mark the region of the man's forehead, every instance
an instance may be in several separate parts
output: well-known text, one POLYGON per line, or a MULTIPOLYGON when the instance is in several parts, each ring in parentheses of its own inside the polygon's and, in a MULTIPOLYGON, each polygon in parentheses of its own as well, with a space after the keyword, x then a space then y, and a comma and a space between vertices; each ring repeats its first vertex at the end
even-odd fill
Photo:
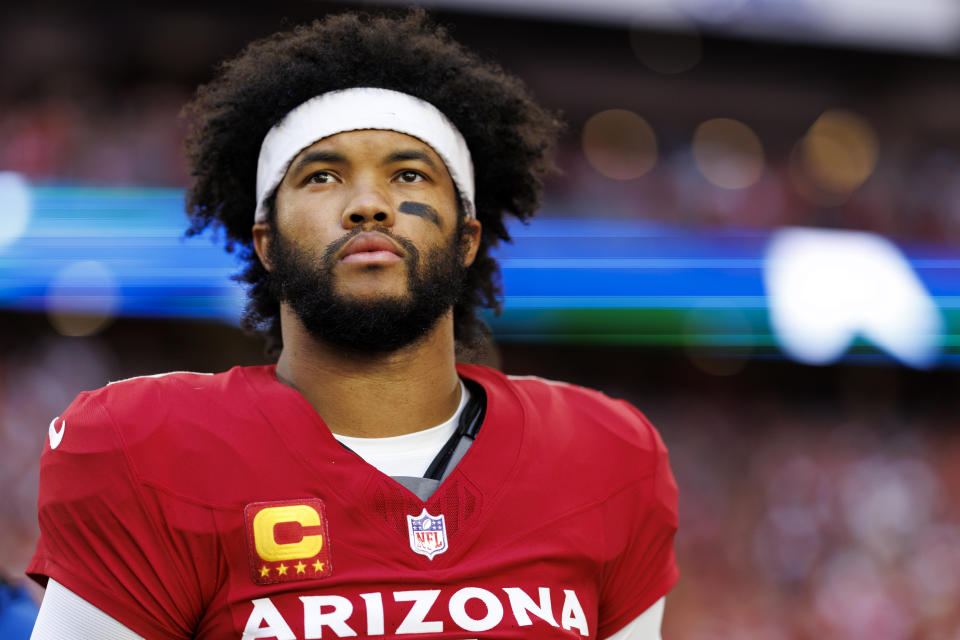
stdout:
POLYGON ((417 151, 424 154, 439 167, 445 164, 432 147, 416 137, 395 131, 372 129, 364 129, 337 133, 317 141, 302 150, 290 165, 295 165, 311 153, 319 151, 335 152, 350 160, 351 155, 371 153, 385 159, 395 154, 410 151, 417 151))

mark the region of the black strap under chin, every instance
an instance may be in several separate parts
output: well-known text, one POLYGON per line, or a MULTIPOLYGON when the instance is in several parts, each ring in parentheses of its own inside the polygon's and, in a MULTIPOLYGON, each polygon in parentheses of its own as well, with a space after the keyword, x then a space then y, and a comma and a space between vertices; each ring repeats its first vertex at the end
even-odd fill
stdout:
POLYGON ((470 398, 459 418, 458 427, 438 453, 424 474, 424 478, 441 480, 447 475, 448 467, 455 466, 475 438, 482 425, 485 414, 487 400, 485 391, 481 385, 469 379, 462 379, 470 394, 470 398), (453 459, 459 448, 459 454, 456 460, 453 459), (460 443, 464 443, 465 447, 459 447, 460 443))

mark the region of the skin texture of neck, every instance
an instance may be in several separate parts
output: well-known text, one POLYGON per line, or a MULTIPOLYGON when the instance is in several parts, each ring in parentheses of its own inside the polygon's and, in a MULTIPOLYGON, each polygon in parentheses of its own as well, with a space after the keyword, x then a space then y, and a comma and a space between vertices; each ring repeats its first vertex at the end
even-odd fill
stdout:
POLYGON ((308 333, 285 302, 281 307, 281 324, 285 343, 277 365, 277 379, 301 393, 320 415, 333 433, 355 437, 386 437, 402 435, 433 427, 449 419, 459 405, 460 389, 455 364, 452 310, 444 315, 422 340, 391 353, 371 355, 340 351, 316 339, 308 333))

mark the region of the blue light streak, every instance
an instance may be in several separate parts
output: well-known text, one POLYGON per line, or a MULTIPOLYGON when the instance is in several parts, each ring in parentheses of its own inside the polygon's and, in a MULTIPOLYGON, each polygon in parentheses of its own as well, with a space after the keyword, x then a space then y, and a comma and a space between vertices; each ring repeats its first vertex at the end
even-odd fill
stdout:
MULTIPOLYGON (((740 310, 763 314, 768 306, 763 282, 764 254, 771 233, 755 229, 697 230, 661 223, 595 219, 551 219, 546 215, 528 226, 519 223, 508 226, 514 241, 493 250, 502 267, 505 311, 521 314, 492 324, 495 331, 509 329, 509 336, 553 336, 538 323, 536 310, 547 312, 542 321, 555 322, 555 312, 618 310, 740 310)), ((0 309, 44 312, 50 285, 63 268, 79 261, 97 260, 116 277, 120 315, 143 317, 174 317, 217 320, 238 324, 246 293, 232 278, 243 264, 209 236, 184 238, 188 222, 183 210, 184 192, 178 189, 36 187, 31 190, 34 211, 22 238, 0 249, 0 309)), ((916 273, 947 316, 950 329, 946 344, 960 343, 960 248, 943 246, 901 246, 916 273)), ((753 329, 764 333, 770 328, 758 326, 753 329)))

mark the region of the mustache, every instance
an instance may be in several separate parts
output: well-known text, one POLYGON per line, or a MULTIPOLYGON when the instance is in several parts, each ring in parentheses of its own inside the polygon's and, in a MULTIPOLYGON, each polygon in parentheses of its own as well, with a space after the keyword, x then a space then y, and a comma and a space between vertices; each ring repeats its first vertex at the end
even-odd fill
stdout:
POLYGON ((416 264, 419 260, 419 252, 415 245, 408 239, 393 233, 386 227, 379 226, 365 229, 361 227, 357 227, 328 245, 321 257, 321 261, 325 266, 329 266, 333 264, 335 255, 358 234, 364 231, 380 233, 390 238, 403 248, 412 262, 416 264))

